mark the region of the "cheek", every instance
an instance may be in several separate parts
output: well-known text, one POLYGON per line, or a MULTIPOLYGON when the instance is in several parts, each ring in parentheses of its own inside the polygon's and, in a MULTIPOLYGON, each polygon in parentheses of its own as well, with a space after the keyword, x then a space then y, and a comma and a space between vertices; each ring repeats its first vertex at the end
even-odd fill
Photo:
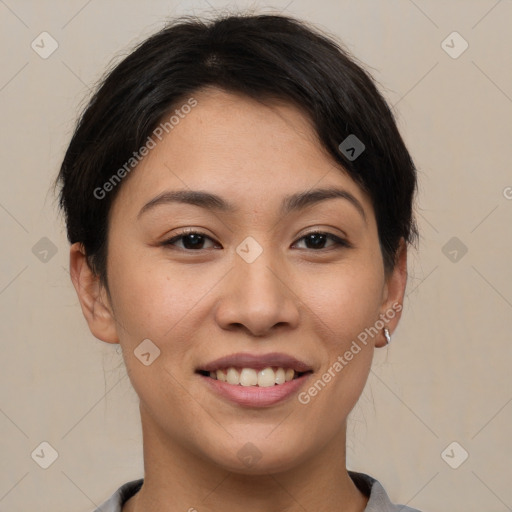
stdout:
POLYGON ((142 254, 123 254, 113 249, 110 279, 117 321, 125 328, 124 343, 135 344, 146 338, 154 339, 156 344, 171 339, 179 333, 181 326, 187 323, 187 315, 207 292, 210 287, 204 279, 195 278, 189 279, 187 271, 179 270, 168 261, 157 261, 142 254))
POLYGON ((341 421, 344 421, 359 399, 367 380, 373 359, 373 340, 369 338, 363 343, 358 337, 378 319, 382 290, 382 278, 378 261, 368 261, 340 268, 338 272, 329 274, 328 278, 315 280, 317 287, 312 287, 313 283, 305 281, 303 290, 304 296, 309 297, 308 305, 315 314, 309 316, 315 323, 312 327, 316 334, 319 352, 323 354, 322 368, 299 398, 306 423, 322 438, 328 438, 337 432, 341 421), (329 418, 333 421, 325 422, 322 418, 329 418))
POLYGON ((151 259, 135 253, 129 256, 119 251, 111 251, 112 263, 109 277, 124 360, 132 385, 143 403, 153 411, 161 410, 162 420, 168 421, 167 415, 170 410, 186 410, 189 405, 186 394, 179 392, 181 379, 180 369, 190 350, 190 333, 194 326, 190 323, 190 312, 201 296, 207 293, 208 287, 199 282, 192 286, 187 278, 167 264, 156 265, 151 259), (146 342, 144 353, 149 351, 151 363, 146 365, 138 347, 143 341, 149 339, 157 348, 146 342))
POLYGON ((378 260, 361 258, 358 263, 350 262, 321 276, 309 277, 303 282, 302 294, 308 307, 315 313, 313 317, 321 330, 323 340, 329 340, 331 348, 342 349, 378 319, 382 298, 383 277, 378 260))

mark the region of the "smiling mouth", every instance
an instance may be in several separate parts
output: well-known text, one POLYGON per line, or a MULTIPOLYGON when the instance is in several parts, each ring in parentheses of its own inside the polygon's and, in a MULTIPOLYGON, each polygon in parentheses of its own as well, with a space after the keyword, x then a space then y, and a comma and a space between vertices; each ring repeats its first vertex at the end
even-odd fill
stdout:
POLYGON ((300 372, 296 371, 291 368, 275 367, 268 367, 261 370, 257 370, 252 368, 241 368, 229 367, 214 371, 198 370, 197 373, 205 377, 220 381, 234 386, 257 387, 267 387, 278 386, 290 381, 298 379, 304 375, 312 373, 312 371, 300 372))

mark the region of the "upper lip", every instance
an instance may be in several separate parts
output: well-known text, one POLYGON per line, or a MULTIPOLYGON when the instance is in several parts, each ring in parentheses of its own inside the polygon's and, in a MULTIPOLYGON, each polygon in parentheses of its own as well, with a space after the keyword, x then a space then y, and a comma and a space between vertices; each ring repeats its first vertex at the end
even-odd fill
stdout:
POLYGON ((196 370, 207 371, 214 371, 221 369, 232 367, 247 368, 251 368, 257 370, 261 370, 270 367, 281 367, 285 369, 290 368, 298 372, 304 372, 311 371, 312 367, 305 362, 287 354, 274 352, 274 353, 263 354, 237 353, 222 357, 201 366, 196 370))

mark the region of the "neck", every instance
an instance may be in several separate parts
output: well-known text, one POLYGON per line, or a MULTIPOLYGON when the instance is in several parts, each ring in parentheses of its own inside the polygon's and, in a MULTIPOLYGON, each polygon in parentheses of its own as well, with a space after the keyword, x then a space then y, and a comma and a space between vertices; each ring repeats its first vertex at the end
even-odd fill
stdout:
POLYGON ((322 450, 308 457, 295 466, 285 471, 253 474, 245 474, 229 471, 212 462, 201 457, 179 443, 170 441, 156 425, 148 419, 141 406, 145 472, 143 485, 139 492, 127 501, 121 512, 146 512, 179 510, 209 512, 221 510, 225 512, 237 512, 241 509, 247 512, 303 512, 308 509, 323 512, 364 512, 368 499, 356 486, 348 474, 345 460, 346 424, 339 436, 324 446, 322 450))

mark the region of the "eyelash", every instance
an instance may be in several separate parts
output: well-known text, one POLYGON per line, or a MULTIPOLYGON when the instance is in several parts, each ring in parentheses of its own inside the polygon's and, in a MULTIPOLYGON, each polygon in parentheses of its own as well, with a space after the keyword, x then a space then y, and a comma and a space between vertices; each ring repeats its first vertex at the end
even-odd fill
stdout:
MULTIPOLYGON (((329 239, 336 243, 335 244, 334 248, 339 247, 343 247, 348 248, 353 247, 348 241, 338 237, 328 232, 316 231, 311 232, 307 233, 297 240, 297 242, 309 236, 314 235, 325 235, 329 239)), ((186 231, 169 239, 162 242, 161 245, 164 246, 171 246, 177 241, 189 235, 199 235, 212 241, 214 240, 206 234, 199 231, 186 231)), ((333 247, 327 247, 329 248, 313 249, 308 249, 315 252, 325 251, 333 249, 333 247)), ((180 248, 181 250, 189 252, 199 252, 207 249, 184 249, 180 248)))

